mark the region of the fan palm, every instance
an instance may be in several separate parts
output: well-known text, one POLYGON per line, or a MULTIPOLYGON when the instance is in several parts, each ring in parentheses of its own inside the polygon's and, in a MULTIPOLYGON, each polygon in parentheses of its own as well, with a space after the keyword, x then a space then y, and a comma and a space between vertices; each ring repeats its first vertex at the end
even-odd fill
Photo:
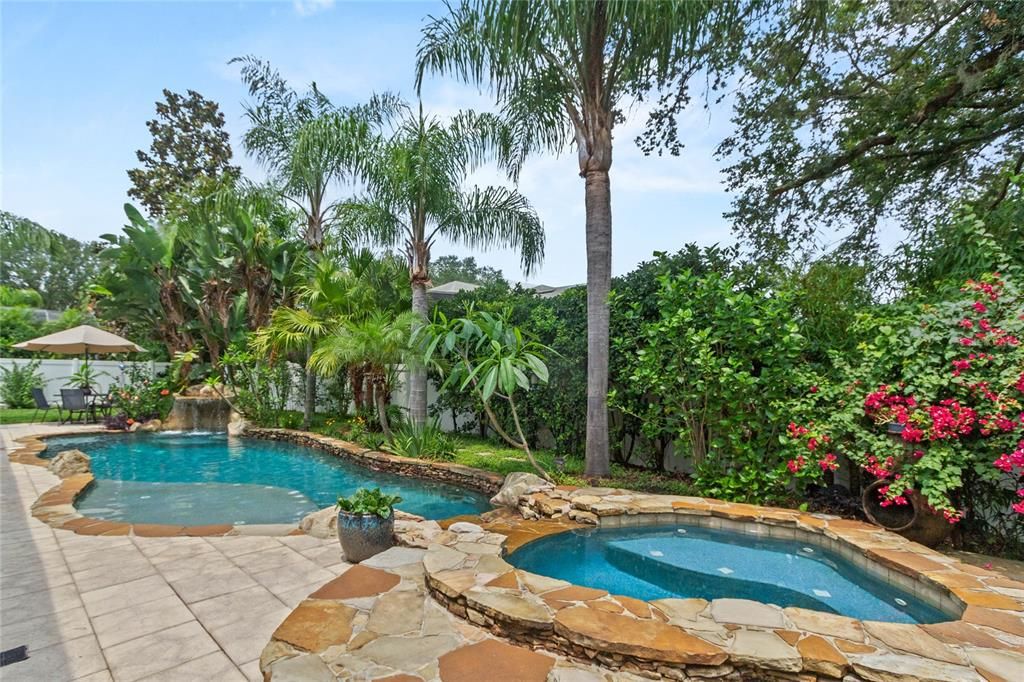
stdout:
POLYGON ((309 367, 323 376, 329 376, 337 373, 344 367, 355 364, 362 364, 371 388, 380 426, 386 438, 390 441, 393 437, 387 414, 387 399, 393 387, 393 377, 397 366, 406 361, 409 354, 409 341, 414 322, 419 319, 414 313, 408 312, 397 315, 377 311, 360 320, 347 320, 319 343, 310 358, 309 367))
POLYGON ((534 148, 560 151, 574 142, 578 156, 579 175, 585 180, 588 323, 588 361, 586 473, 595 477, 609 472, 608 413, 609 297, 611 273, 611 213, 609 169, 612 163, 612 129, 619 112, 649 90, 696 70, 704 41, 731 19, 735 2, 728 0, 629 0, 565 1, 465 0, 442 18, 430 17, 417 56, 417 85, 428 71, 454 75, 462 80, 492 87, 506 117, 518 123, 517 158, 534 148))
MULTIPOLYGON (((281 352, 293 355, 308 355, 308 350, 349 322, 359 321, 376 312, 396 314, 409 305, 409 294, 404 267, 392 256, 378 257, 367 249, 349 253, 339 260, 324 258, 312 265, 307 282, 297 288, 295 306, 279 307, 272 314, 268 325, 258 330, 251 339, 253 350, 262 354, 281 352)), ((346 367, 357 413, 365 408, 365 380, 362 363, 354 362, 346 367)))
MULTIPOLYGON (((523 269, 528 273, 542 261, 544 245, 543 225, 527 199, 513 188, 498 186, 463 188, 470 173, 491 158, 513 176, 517 170, 513 141, 506 126, 494 115, 463 112, 447 123, 424 114, 421 106, 417 114, 410 113, 401 120, 392 136, 375 147, 372 160, 360 172, 367 189, 364 198, 341 205, 339 214, 344 225, 377 243, 401 248, 408 261, 412 295, 412 311, 425 322, 428 314, 426 290, 430 280, 430 249, 439 238, 477 248, 500 246, 519 249, 523 269)), ((412 424, 422 428, 427 418, 427 374, 420 362, 409 367, 409 411, 412 424)))

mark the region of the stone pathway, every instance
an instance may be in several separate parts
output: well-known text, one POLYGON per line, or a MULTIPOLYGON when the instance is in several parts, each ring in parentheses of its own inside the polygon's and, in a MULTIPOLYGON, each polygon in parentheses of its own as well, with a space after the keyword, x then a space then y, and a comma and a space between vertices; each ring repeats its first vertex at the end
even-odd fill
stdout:
MULTIPOLYGON (((274 682, 425 682, 643 682, 643 678, 625 672, 608 670, 560 655, 517 646, 492 635, 477 618, 468 620, 454 614, 432 598, 424 582, 425 563, 441 566, 453 555, 466 558, 456 547, 488 553, 480 568, 507 566, 499 556, 506 539, 502 534, 486 532, 472 524, 456 524, 444 532, 434 521, 396 523, 396 532, 402 539, 433 548, 397 546, 366 560, 310 593, 276 630, 261 657, 262 668, 274 682)), ((463 571, 471 580, 476 574, 463 571)))
POLYGON ((14 438, 33 433, 57 434, 78 430, 74 427, 34 426, 0 427, 0 649, 28 646, 28 659, 0 668, 3 682, 122 681, 263 680, 258 668, 259 653, 278 625, 312 590, 346 571, 337 542, 305 536, 276 537, 246 536, 199 538, 182 537, 86 536, 52 528, 31 517, 29 509, 37 497, 60 481, 43 468, 10 463, 6 454, 14 438))

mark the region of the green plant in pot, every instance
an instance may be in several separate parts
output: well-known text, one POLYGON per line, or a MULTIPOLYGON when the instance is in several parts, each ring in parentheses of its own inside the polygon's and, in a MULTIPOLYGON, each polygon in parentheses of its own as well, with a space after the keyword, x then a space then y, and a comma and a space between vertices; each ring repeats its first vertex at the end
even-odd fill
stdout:
POLYGON ((386 494, 378 488, 370 489, 362 488, 349 497, 339 497, 337 501, 338 513, 338 537, 346 560, 353 563, 358 563, 390 548, 394 543, 394 505, 402 501, 400 496, 386 494))

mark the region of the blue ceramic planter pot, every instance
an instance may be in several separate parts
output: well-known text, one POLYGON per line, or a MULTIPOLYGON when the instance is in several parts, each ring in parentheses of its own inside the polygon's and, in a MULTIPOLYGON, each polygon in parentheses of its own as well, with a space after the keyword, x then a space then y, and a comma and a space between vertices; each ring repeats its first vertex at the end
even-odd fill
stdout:
POLYGON ((346 561, 353 563, 358 563, 388 549, 394 545, 394 512, 393 508, 387 518, 382 518, 376 514, 354 514, 343 511, 338 511, 338 536, 346 561))

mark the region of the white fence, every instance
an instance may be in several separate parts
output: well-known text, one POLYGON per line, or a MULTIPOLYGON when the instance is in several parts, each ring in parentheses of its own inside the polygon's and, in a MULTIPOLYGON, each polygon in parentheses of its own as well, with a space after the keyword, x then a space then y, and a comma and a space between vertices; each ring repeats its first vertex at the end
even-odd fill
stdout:
MULTIPOLYGON (((93 359, 88 362, 95 376, 95 389, 99 392, 104 392, 127 382, 129 368, 134 365, 141 367, 152 377, 162 373, 169 367, 169 363, 148 361, 140 362, 127 362, 93 359)), ((75 357, 66 359, 39 359, 38 373, 42 375, 44 394, 50 399, 60 396, 60 388, 70 387, 71 377, 83 365, 83 359, 75 357)), ((0 358, 0 367, 23 366, 35 361, 31 359, 0 358)))

